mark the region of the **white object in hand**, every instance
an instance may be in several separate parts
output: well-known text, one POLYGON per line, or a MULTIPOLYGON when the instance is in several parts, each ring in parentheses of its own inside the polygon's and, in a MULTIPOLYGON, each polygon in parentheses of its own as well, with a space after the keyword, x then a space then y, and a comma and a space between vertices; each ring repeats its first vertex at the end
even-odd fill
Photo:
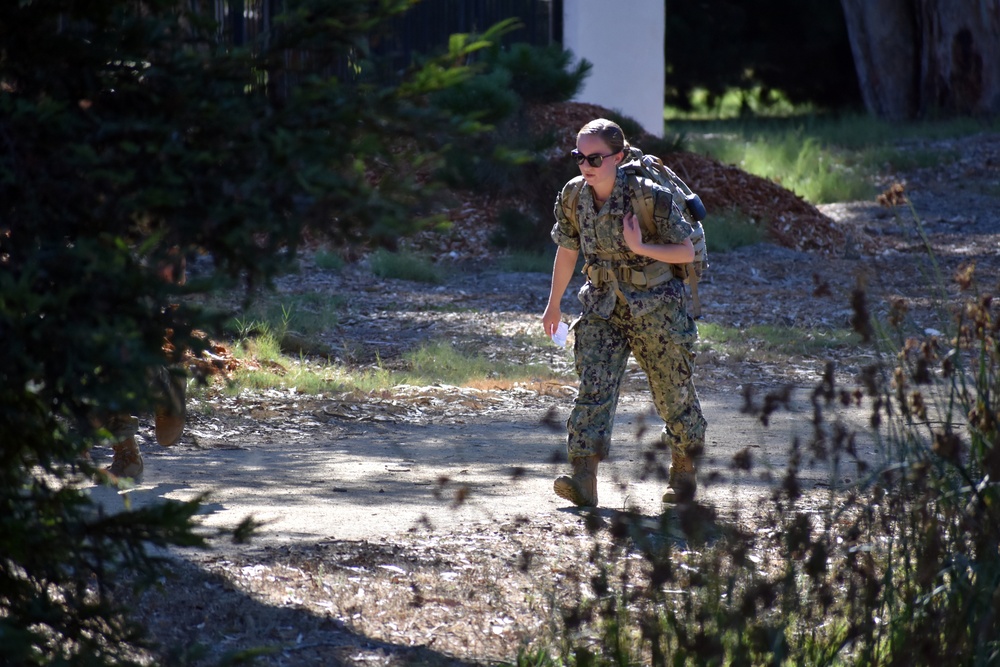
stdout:
POLYGON ((557 346, 562 347, 566 345, 568 333, 568 327, 566 323, 560 322, 557 327, 556 331, 552 334, 551 339, 557 346))

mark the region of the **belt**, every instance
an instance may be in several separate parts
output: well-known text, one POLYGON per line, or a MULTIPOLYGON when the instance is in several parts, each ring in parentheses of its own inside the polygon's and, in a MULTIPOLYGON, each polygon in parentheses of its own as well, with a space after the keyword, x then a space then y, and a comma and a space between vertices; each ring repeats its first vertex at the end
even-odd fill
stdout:
POLYGON ((662 283, 675 277, 672 265, 662 262, 656 262, 641 269, 634 269, 630 267, 621 265, 612 267, 590 264, 585 265, 584 270, 590 281, 596 286, 600 286, 605 283, 612 283, 617 291, 617 283, 620 281, 640 287, 651 287, 662 283))

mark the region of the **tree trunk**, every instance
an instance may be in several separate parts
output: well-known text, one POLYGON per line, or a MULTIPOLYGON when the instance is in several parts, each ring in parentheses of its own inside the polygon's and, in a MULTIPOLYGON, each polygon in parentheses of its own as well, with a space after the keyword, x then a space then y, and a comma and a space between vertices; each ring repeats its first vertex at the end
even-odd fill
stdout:
POLYGON ((909 117, 916 109, 917 92, 915 64, 916 60, 916 28, 907 0, 841 0, 863 101, 869 112, 880 117, 898 119, 909 117))
POLYGON ((1000 113, 1000 0, 841 0, 864 102, 870 112, 881 117, 895 120, 946 115, 995 115, 1000 113))

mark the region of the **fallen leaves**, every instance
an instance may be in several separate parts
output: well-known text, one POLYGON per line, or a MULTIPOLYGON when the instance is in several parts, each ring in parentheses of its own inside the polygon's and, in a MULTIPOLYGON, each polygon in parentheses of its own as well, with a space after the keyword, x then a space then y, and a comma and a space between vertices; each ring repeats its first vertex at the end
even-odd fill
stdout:
POLYGON ((461 423, 463 416, 490 411, 502 412, 518 409, 538 395, 572 397, 576 390, 574 386, 552 382, 535 383, 517 383, 505 389, 485 389, 439 384, 425 386, 399 385, 387 390, 364 393, 346 392, 334 395, 326 399, 316 399, 325 402, 317 415, 318 419, 331 418, 353 421, 405 421, 409 423, 461 423))
MULTIPOLYGON (((331 541, 314 544, 274 547, 202 560, 200 577, 209 576, 240 596, 218 597, 218 583, 202 592, 202 603, 177 607, 176 614, 209 615, 224 623, 232 618, 258 629, 268 628, 285 652, 294 651, 299 658, 308 650, 330 662, 336 657, 348 664, 396 664, 413 646, 490 662, 509 659, 511 646, 538 641, 548 634, 547 621, 565 604, 572 604, 588 590, 584 583, 597 569, 588 559, 592 545, 569 515, 560 528, 543 522, 528 527, 525 522, 485 526, 471 533, 413 535, 393 543, 331 541)), ((236 634, 230 634, 218 648, 229 651, 239 645, 236 634)), ((260 640, 260 631, 241 638, 244 643, 260 640)), ((206 626, 198 628, 202 635, 213 631, 206 626)), ((179 620, 175 634, 187 626, 179 620)), ((186 586, 185 594, 197 588, 186 586)), ((147 605, 145 613, 156 613, 147 605)))
MULTIPOLYGON (((239 369, 248 366, 247 362, 236 358, 229 347, 220 342, 210 341, 208 346, 200 355, 196 356, 190 351, 186 351, 183 361, 185 365, 189 367, 195 376, 204 377, 220 377, 228 379, 239 369)), ((251 361, 251 368, 255 364, 258 369, 261 365, 251 361)), ((281 366, 272 362, 272 366, 281 366)))

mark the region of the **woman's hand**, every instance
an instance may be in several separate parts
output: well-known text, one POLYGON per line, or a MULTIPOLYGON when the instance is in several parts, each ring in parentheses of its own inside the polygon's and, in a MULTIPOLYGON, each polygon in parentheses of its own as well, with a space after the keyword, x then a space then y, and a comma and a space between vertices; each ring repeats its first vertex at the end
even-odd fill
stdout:
POLYGON ((636 254, 671 264, 684 264, 694 260, 694 248, 690 239, 685 239, 682 243, 670 244, 644 243, 642 239, 641 223, 633 211, 623 216, 623 234, 624 240, 630 251, 636 254))
POLYGON ((561 320, 561 313, 560 304, 564 293, 574 273, 579 251, 560 246, 557 250, 553 268, 552 281, 547 305, 542 317, 543 328, 547 336, 551 337, 555 332, 561 320))
POLYGON ((643 243, 641 231, 641 226, 637 217, 634 212, 629 212, 623 218, 623 234, 625 243, 632 252, 636 254, 642 254, 643 243))
POLYGON ((554 305, 550 303, 544 312, 542 318, 543 327, 545 334, 551 338, 555 332, 561 320, 561 311, 558 305, 554 305))

